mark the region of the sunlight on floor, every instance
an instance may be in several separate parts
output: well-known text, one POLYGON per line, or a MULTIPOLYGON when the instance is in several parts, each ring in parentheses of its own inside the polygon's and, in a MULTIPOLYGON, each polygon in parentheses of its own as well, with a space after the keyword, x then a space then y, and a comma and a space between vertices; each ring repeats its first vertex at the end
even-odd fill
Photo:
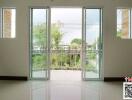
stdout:
POLYGON ((68 80, 77 81, 81 80, 81 71, 80 70, 76 71, 78 70, 51 70, 51 80, 68 80))

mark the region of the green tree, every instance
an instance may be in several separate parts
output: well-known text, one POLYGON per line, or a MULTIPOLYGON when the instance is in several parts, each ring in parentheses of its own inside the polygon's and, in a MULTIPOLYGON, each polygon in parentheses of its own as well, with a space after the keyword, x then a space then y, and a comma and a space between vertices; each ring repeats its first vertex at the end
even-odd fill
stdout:
MULTIPOLYGON (((42 49, 40 50, 44 50, 47 44, 47 34, 46 25, 44 22, 43 24, 35 25, 33 27, 33 45, 37 46, 35 47, 42 49)), ((51 27, 51 34, 52 40, 51 45, 52 43, 53 47, 58 48, 60 42, 63 34, 62 33, 60 30, 60 26, 57 24, 53 24, 51 27)), ((32 56, 33 66, 33 68, 44 68, 45 64, 44 66, 44 62, 46 62, 46 56, 43 56, 43 54, 36 54, 32 56)), ((53 54, 55 55, 52 55, 51 59, 54 66, 57 66, 59 62, 58 63, 59 56, 56 55, 58 54, 53 54)))
MULTIPOLYGON (((39 50, 44 50, 46 46, 46 40, 47 42, 46 38, 47 40, 46 24, 44 22, 43 24, 35 25, 33 27, 33 35, 32 33, 33 37, 33 46, 37 46, 35 47, 41 49, 39 50)), ((33 69, 38 70, 43 68, 46 67, 46 62, 45 64, 46 60, 46 55, 40 52, 36 54, 35 53, 32 55, 33 69)))
POLYGON ((33 66, 33 70, 37 70, 45 68, 47 66, 46 63, 46 55, 38 54, 32 56, 33 66))
POLYGON ((123 34, 122 35, 122 30, 121 29, 117 31, 117 37, 122 38, 123 34))
POLYGON ((51 38, 52 42, 51 43, 53 47, 58 48, 60 42, 62 38, 63 34, 60 29, 60 25, 56 24, 52 24, 51 29, 51 36, 52 40, 51 38))
POLYGON ((33 43, 36 45, 38 45, 36 46, 41 48, 39 49, 44 49, 45 46, 46 48, 46 44, 47 40, 46 42, 47 37, 46 26, 46 25, 44 22, 43 24, 37 25, 36 24, 33 28, 33 43))
MULTIPOLYGON (((60 27, 61 27, 59 23, 54 23, 56 24, 52 24, 51 27, 51 43, 52 49, 60 49, 58 50, 63 49, 59 47, 60 42, 62 38, 63 34, 60 29, 60 27)), ((62 63, 62 61, 60 57, 60 56, 59 52, 57 55, 57 53, 53 53, 51 57, 52 67, 56 67, 53 69, 58 69, 60 63, 62 63)))
POLYGON ((70 46, 72 49, 76 49, 80 48, 82 41, 81 39, 76 38, 72 40, 70 46))
MULTIPOLYGON (((71 67, 78 68, 80 66, 81 62, 80 58, 81 56, 80 55, 82 54, 73 54, 69 56, 71 56, 71 57, 70 61, 71 59, 70 63, 71 67)), ((76 38, 72 40, 70 45, 71 49, 76 49, 74 50, 80 49, 80 50, 76 52, 80 53, 79 52, 81 49, 82 40, 78 38, 76 38)))
POLYGON ((75 43, 79 45, 81 45, 82 41, 82 39, 81 39, 76 38, 72 40, 71 43, 71 44, 75 43))

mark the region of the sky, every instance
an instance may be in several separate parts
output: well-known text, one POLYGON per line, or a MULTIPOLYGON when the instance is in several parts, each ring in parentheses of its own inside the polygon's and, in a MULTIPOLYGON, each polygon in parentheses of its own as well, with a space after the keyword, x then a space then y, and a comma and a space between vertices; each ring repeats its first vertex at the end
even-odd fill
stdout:
POLYGON ((44 9, 33 9, 33 24, 35 25, 41 23, 45 23, 46 21, 46 10, 44 9))
POLYGON ((117 12, 117 31, 120 30, 122 25, 121 26, 122 22, 122 13, 121 9, 118 9, 117 12))
MULTIPOLYGON (((70 44, 71 41, 76 38, 80 38, 81 40, 82 36, 82 8, 51 8, 51 24, 59 22, 63 24, 62 25, 61 30, 63 34, 64 32, 63 38, 62 36, 61 44, 70 44)), ((97 39, 99 32, 99 10, 97 9, 88 9, 86 12, 87 16, 86 17, 87 21, 86 19, 87 26, 86 24, 86 40, 88 44, 90 44, 95 43, 93 42, 97 39)), ((46 22, 46 16, 45 18, 46 13, 46 10, 42 9, 41 10, 36 9, 34 10, 33 11, 33 22, 34 24, 38 24, 41 23, 46 22)))
POLYGON ((80 38, 81 40, 82 34, 81 36, 82 26, 81 28, 82 22, 82 9, 78 8, 79 9, 75 8, 66 8, 68 9, 63 8, 59 9, 60 8, 52 8, 51 11, 51 23, 57 23, 58 21, 62 23, 63 24, 61 28, 62 33, 64 33, 63 38, 62 36, 61 44, 67 45, 65 44, 70 44, 71 41, 75 38, 80 38))
MULTIPOLYGON (((81 40, 82 36, 82 9, 80 8, 76 9, 78 8, 66 8, 68 9, 63 8, 59 9, 61 8, 52 8, 51 11, 51 23, 55 23, 59 21, 60 22, 64 24, 64 26, 62 28, 62 32, 64 32, 65 33, 62 39, 61 43, 64 44, 70 44, 71 41, 76 38, 80 38, 81 40)), ((96 41, 99 34, 99 10, 97 9, 89 9, 87 10, 86 11, 86 25, 87 23, 86 28, 86 40, 88 44, 91 44, 95 42, 96 41)))

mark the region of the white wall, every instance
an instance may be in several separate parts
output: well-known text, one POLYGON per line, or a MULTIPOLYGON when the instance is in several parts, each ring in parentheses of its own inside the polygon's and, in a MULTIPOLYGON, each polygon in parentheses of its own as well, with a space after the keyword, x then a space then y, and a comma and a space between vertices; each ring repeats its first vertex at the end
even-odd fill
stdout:
POLYGON ((28 7, 31 6, 52 6, 50 7, 57 6, 70 6, 77 7, 77 6, 81 7, 85 6, 90 7, 103 7, 103 22, 104 28, 103 26, 104 44, 104 61, 102 69, 103 69, 102 75, 106 77, 120 77, 132 74, 132 40, 123 40, 116 38, 116 8, 119 7, 132 7, 132 0, 52 0, 54 1, 46 0, 2 0, 0 4, 1 6, 6 7, 10 6, 11 7, 17 7, 16 16, 17 25, 16 30, 16 39, 0 39, 0 77, 1 75, 20 76, 28 76, 29 74, 29 51, 28 53, 29 46, 28 41, 29 43, 29 27, 28 23, 29 13, 28 7))

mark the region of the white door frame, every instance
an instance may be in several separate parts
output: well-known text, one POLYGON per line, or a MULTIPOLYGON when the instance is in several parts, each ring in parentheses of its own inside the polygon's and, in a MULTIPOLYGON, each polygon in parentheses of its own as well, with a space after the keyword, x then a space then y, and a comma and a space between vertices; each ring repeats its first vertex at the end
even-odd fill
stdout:
POLYGON ((82 80, 89 81, 95 81, 102 80, 102 74, 101 76, 102 71, 102 67, 103 53, 103 42, 102 29, 102 25, 103 27, 102 22, 103 24, 102 19, 102 14, 103 16, 102 11, 102 7, 83 7, 82 10, 82 80), (85 46, 86 40, 86 9, 100 9, 100 31, 99 35, 100 33, 100 38, 101 40, 99 42, 101 46, 99 48, 102 50, 100 51, 99 49, 99 55, 101 59, 99 59, 99 78, 87 78, 86 75, 85 64, 86 60, 85 62, 86 58, 86 55, 85 57, 86 53, 86 44, 85 46))
POLYGON ((30 14, 29 17, 29 34, 30 32, 29 39, 29 67, 30 65, 29 72, 30 70, 29 75, 29 79, 38 80, 49 80, 50 78, 50 8, 49 7, 41 6, 30 6, 29 9, 30 14), (33 17, 32 13, 32 9, 46 9, 46 11, 47 15, 46 13, 47 24, 46 22, 47 28, 47 49, 46 50, 47 60, 46 64, 47 62, 46 76, 47 77, 37 78, 33 78, 32 75, 32 17, 33 17))
MULTIPOLYGON (((50 70, 51 60, 50 62, 51 51, 50 46, 51 48, 51 32, 50 34, 51 30, 51 8, 81 8, 82 10, 82 50, 81 65, 81 76, 82 80, 102 80, 102 75, 101 77, 102 69, 102 65, 99 69, 99 78, 86 78, 85 75, 86 77, 85 65, 85 61, 86 47, 85 43, 86 39, 86 9, 101 9, 100 18, 101 16, 100 23, 101 21, 100 26, 101 24, 100 29, 100 33, 102 33, 102 14, 103 16, 102 11, 102 7, 72 7, 68 6, 60 7, 62 6, 58 7, 60 6, 54 7, 38 6, 33 6, 29 7, 29 10, 31 10, 31 8, 42 9, 40 8, 49 10, 46 12, 48 13, 47 16, 47 29, 48 27, 47 32, 47 39, 48 37, 47 41, 48 39, 47 44, 48 45, 47 52, 48 60, 47 65, 46 78, 32 78, 31 75, 32 77, 31 73, 32 69, 31 66, 32 68, 31 64, 32 66, 31 62, 32 64, 31 57, 31 50, 30 51, 29 49, 30 58, 29 56, 30 60, 30 77, 31 79, 44 80, 50 80, 50 70)), ((30 36, 30 40, 29 45, 30 43, 30 49, 31 49, 31 39, 32 37, 30 36)), ((31 26, 29 31, 30 33, 31 36, 32 31, 31 30, 31 28, 33 26, 31 26)), ((28 25, 33 25, 32 24, 31 22, 31 19, 32 18, 29 18, 30 24, 28 25)), ((103 57, 103 51, 102 52, 102 59, 103 57)), ((30 12, 30 16, 31 17, 31 13, 30 12)), ((102 38, 103 38, 102 34, 101 37, 102 38)), ((101 49, 103 50, 103 48, 101 49)))

